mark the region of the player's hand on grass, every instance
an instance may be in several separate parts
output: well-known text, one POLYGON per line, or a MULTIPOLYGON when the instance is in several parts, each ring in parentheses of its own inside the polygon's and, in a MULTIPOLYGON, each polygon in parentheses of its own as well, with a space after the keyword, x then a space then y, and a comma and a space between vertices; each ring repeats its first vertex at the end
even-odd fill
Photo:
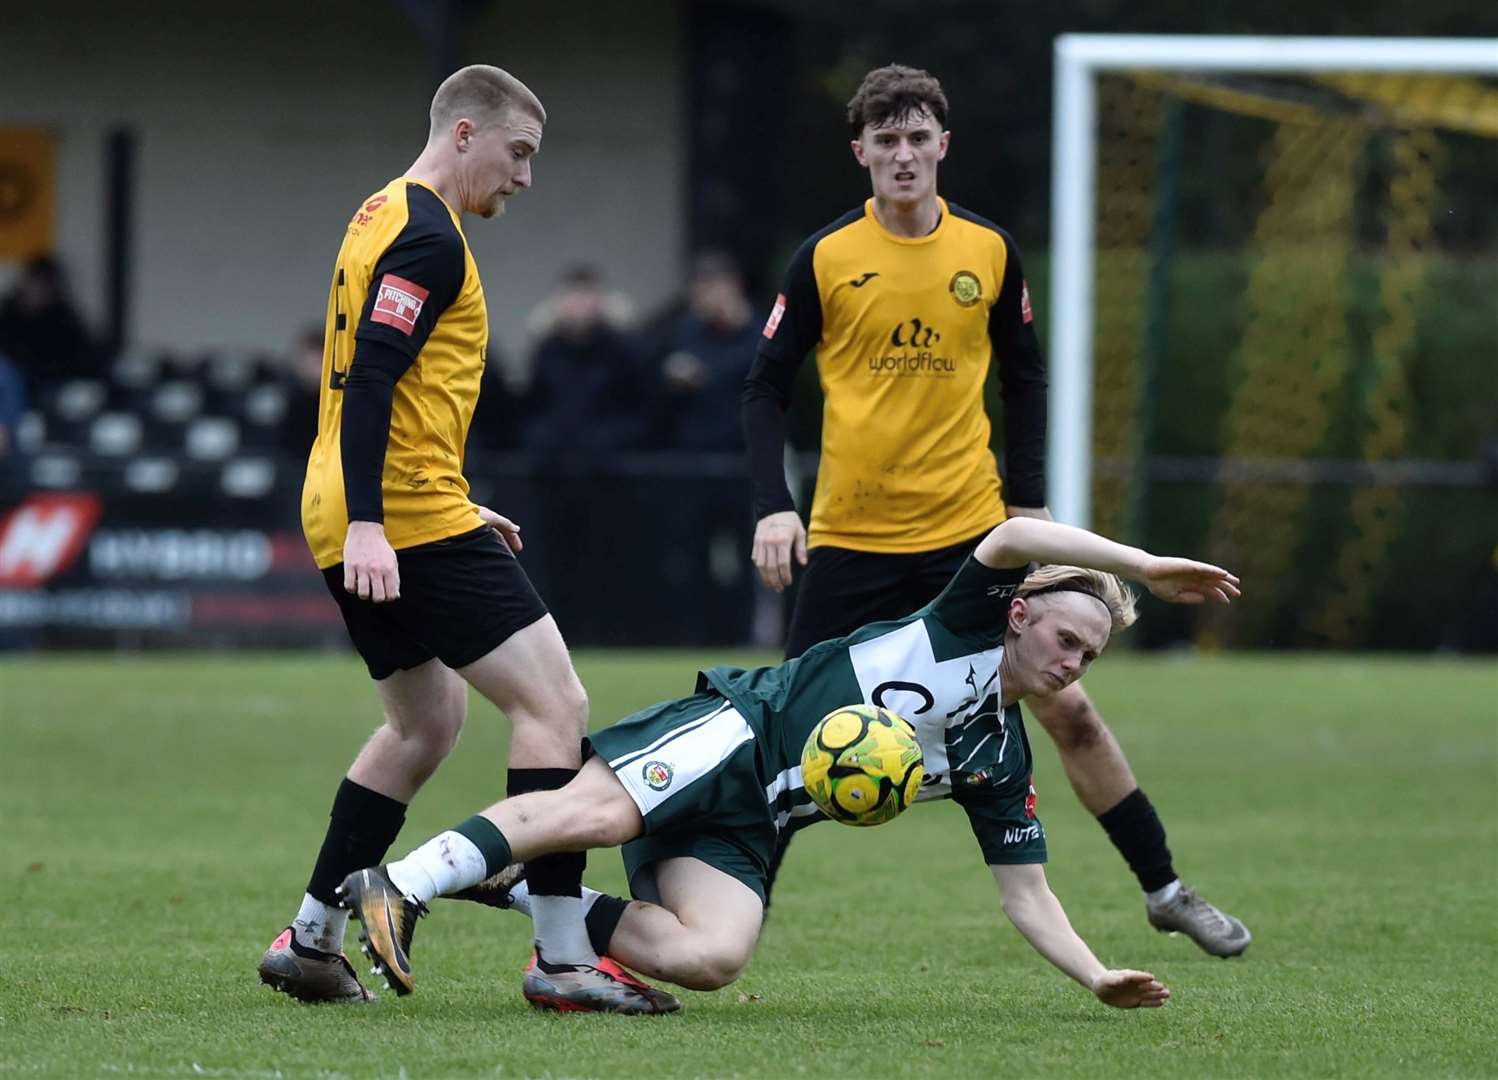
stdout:
POLYGON ((386 538, 382 522, 353 521, 349 523, 343 552, 344 588, 362 599, 378 603, 396 600, 399 596, 399 574, 396 554, 386 538))
POLYGON ((777 592, 782 591, 792 583, 793 561, 802 566, 807 565, 807 538, 805 528, 797 512, 791 510, 767 514, 757 524, 753 540, 752 560, 766 586, 777 592))
POLYGON ((496 532, 514 554, 519 554, 523 547, 520 535, 520 526, 509 519, 486 507, 478 506, 477 509, 482 522, 496 532))
POLYGON ((1096 996, 1104 1003, 1117 1008, 1147 1008, 1163 1006, 1170 996, 1170 991, 1150 973, 1136 970, 1121 969, 1103 971, 1095 980, 1092 989, 1096 996))
POLYGON ((1180 558, 1151 556, 1145 561, 1139 579, 1155 596, 1168 601, 1186 604, 1199 604, 1205 602, 1225 604, 1240 596, 1239 579, 1228 571, 1210 564, 1180 558))

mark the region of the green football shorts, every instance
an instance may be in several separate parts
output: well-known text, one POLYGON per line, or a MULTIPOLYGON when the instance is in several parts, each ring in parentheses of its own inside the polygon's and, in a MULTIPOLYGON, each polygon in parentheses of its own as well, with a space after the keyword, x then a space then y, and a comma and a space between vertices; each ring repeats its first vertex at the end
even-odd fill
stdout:
POLYGON ((622 851, 633 896, 657 903, 653 867, 663 859, 693 857, 743 882, 764 901, 769 862, 775 845, 776 829, 757 764, 758 736, 732 704, 718 694, 708 693, 653 705, 589 737, 591 750, 607 762, 640 810, 644 820, 644 836, 625 844, 622 851))

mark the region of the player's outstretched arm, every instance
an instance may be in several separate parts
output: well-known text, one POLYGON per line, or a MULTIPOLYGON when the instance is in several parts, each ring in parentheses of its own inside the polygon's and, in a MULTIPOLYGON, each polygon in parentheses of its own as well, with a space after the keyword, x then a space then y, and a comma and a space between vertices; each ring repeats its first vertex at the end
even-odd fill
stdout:
POLYGON ((1119 1008, 1160 1007, 1169 997, 1171 992, 1150 973, 1128 969, 1107 969, 1096 957, 1072 927, 1058 900, 1050 890, 1042 866, 1031 864, 1010 866, 992 865, 991 869, 998 884, 1004 913, 1036 950, 1060 970, 1087 988, 1106 1004, 1119 1008))
POLYGON ((1218 566, 1186 559, 1156 556, 1139 548, 1120 544, 1083 529, 1033 517, 1013 517, 999 524, 980 543, 974 554, 978 561, 994 569, 1022 567, 1030 563, 1074 565, 1108 572, 1140 582, 1159 598, 1174 602, 1192 604, 1205 602, 1228 603, 1239 595, 1239 578, 1218 566))

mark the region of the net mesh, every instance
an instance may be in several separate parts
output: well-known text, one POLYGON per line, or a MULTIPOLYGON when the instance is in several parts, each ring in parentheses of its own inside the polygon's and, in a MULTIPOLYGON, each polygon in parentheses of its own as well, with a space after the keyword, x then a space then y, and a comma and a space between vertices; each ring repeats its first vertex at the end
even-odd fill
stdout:
POLYGON ((1438 76, 1344 74, 1299 78, 1186 77, 1144 72, 1099 79, 1093 520, 1100 530, 1160 548, 1202 551, 1244 577, 1246 601, 1229 616, 1203 612, 1173 630, 1205 644, 1330 645, 1402 644, 1385 623, 1401 606, 1391 600, 1433 551, 1454 551, 1468 586, 1493 579, 1491 555, 1498 530, 1478 447, 1498 425, 1498 282, 1491 228, 1473 228, 1471 212, 1446 184, 1455 166, 1498 174, 1498 89, 1478 80, 1438 76), (1430 545, 1424 532, 1457 507, 1465 521, 1443 544, 1430 545))

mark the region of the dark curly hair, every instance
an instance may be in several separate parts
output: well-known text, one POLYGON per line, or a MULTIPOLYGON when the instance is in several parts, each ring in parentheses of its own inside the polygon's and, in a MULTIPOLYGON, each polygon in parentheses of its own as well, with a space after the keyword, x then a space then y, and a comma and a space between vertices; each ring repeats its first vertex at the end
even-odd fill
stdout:
POLYGON ((930 114, 945 129, 948 103, 938 80, 927 71, 898 64, 890 64, 867 73, 847 107, 847 118, 854 137, 859 137, 866 125, 879 126, 893 121, 900 122, 922 112, 930 114))

